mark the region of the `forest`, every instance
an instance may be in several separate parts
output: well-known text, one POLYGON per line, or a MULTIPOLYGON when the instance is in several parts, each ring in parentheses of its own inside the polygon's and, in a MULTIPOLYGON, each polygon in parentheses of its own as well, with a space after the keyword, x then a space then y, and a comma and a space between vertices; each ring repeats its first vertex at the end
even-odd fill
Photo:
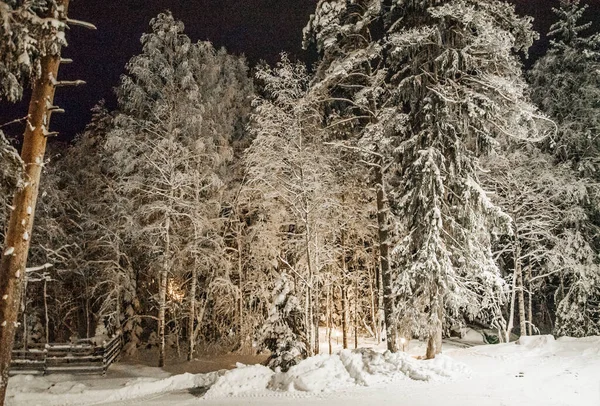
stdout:
MULTIPOLYGON (((12 329, 15 347, 121 333, 126 354, 155 348, 159 367, 171 357, 217 352, 270 352, 269 367, 285 370, 319 351, 319 343, 332 342, 332 332, 342 331, 343 348, 358 346, 358 336, 370 336, 395 353, 410 339, 427 342, 426 358, 434 358, 441 350, 441 340, 468 325, 485 331, 488 342, 509 342, 519 336, 546 334, 574 337, 600 336, 600 36, 583 17, 586 7, 577 0, 562 0, 555 12, 547 53, 535 61, 528 59, 529 48, 538 37, 530 18, 517 15, 513 6, 498 0, 355 0, 321 0, 303 32, 304 46, 319 56, 311 67, 282 53, 279 63, 250 66, 245 59, 205 42, 194 42, 186 35, 183 23, 167 11, 156 16, 141 39, 143 51, 130 59, 115 90, 119 107, 110 110, 100 100, 85 131, 70 143, 53 142, 48 116, 60 108, 45 101, 43 133, 49 140, 47 151, 34 162, 42 171, 33 230, 21 236, 30 247, 24 272, 15 274, 18 317, 12 329)), ((66 25, 74 22, 65 18, 61 0, 0 1, 0 103, 19 101, 25 88, 46 74, 44 58, 60 56, 66 25)), ((11 217, 18 217, 13 195, 32 184, 17 150, 16 134, 0 134, 0 232, 3 242, 0 288, 8 287, 10 258, 16 252, 9 239, 11 217)), ((1 331, 6 329, 6 295, 0 305, 1 331)))

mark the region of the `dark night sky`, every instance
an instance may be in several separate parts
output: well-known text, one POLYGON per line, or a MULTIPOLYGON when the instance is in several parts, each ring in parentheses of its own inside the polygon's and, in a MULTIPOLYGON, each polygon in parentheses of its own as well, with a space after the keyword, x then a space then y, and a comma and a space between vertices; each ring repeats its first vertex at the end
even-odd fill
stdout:
MULTIPOLYGON (((113 89, 118 83, 127 61, 141 50, 139 39, 142 33, 147 31, 150 19, 161 11, 170 9, 176 18, 182 20, 186 26, 186 33, 194 40, 210 40, 218 47, 223 46, 233 53, 246 55, 252 65, 261 58, 271 62, 275 61, 280 51, 286 51, 302 60, 305 56, 301 49, 302 30, 318 0, 77 0, 73 0, 70 9, 70 17, 94 23, 99 31, 90 31, 75 27, 68 36, 69 46, 64 51, 64 56, 74 59, 74 63, 61 69, 60 78, 65 79, 82 79, 87 81, 88 85, 74 89, 59 89, 56 96, 57 104, 66 109, 66 114, 53 116, 52 128, 68 139, 83 130, 90 117, 89 111, 98 100, 105 98, 110 106, 114 105, 113 89)), ((553 19, 550 9, 558 4, 558 0, 510 0, 517 5, 518 13, 532 15, 535 19, 535 29, 545 33, 553 19)), ((26 114, 27 104, 23 102, 13 106, 0 104, 0 124, 26 114)), ((596 28, 600 28, 600 0, 582 0, 590 6, 586 18, 595 20, 596 28)), ((10 135, 18 134, 23 130, 18 125, 3 128, 10 135)), ((543 52, 544 40, 532 49, 534 55, 543 52)))

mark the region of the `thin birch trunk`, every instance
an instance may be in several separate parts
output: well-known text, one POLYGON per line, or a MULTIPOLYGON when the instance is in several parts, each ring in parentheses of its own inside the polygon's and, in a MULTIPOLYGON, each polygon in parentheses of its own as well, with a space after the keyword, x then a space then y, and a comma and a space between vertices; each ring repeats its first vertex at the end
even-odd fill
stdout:
POLYGON ((520 255, 520 246, 518 242, 518 238, 515 229, 515 247, 513 251, 514 270, 513 272, 511 297, 509 313, 509 318, 506 330, 506 334, 505 341, 506 343, 510 342, 510 335, 514 326, 514 316, 516 299, 517 291, 517 271, 520 255))
MULTIPOLYGON (((515 265, 515 272, 517 276, 517 280, 518 288, 517 292, 518 296, 519 319, 520 325, 520 336, 527 336, 527 332, 525 310, 525 306, 524 289, 522 267, 519 259, 517 262, 515 265)), ((520 254, 520 248, 519 251, 520 254)))
POLYGON ((198 274, 197 265, 197 258, 195 258, 194 261, 192 272, 190 290, 190 304, 189 309, 188 328, 189 344, 188 355, 187 359, 189 361, 193 360, 195 349, 195 336, 194 332, 195 328, 196 310, 196 295, 198 274))
POLYGON ((358 280, 356 276, 355 275, 354 282, 355 287, 354 292, 354 348, 357 349, 358 347, 358 280))
POLYGON ((342 277, 341 295, 342 297, 342 336, 343 348, 346 349, 348 348, 348 327, 349 323, 348 306, 348 294, 347 289, 345 271, 342 277))
POLYGON ((389 240, 388 221, 387 214, 389 209, 386 195, 384 190, 382 162, 380 158, 379 166, 375 167, 377 198, 376 197, 377 205, 378 233, 383 297, 383 308, 386 327, 386 331, 387 349, 392 352, 398 352, 396 328, 393 316, 394 304, 394 300, 392 294, 392 276, 389 264, 389 240))
POLYGON ((368 275, 369 286, 370 306, 370 312, 372 328, 375 335, 375 339, 379 342, 379 336, 377 322, 377 312, 376 308, 377 306, 375 293, 373 281, 373 276, 371 272, 371 268, 369 268, 368 275))
POLYGON ((44 298, 44 303, 45 325, 45 342, 47 345, 50 341, 49 340, 49 316, 48 311, 47 290, 47 278, 44 276, 43 294, 44 298))
POLYGON ((332 305, 331 300, 332 294, 331 289, 331 285, 330 283, 327 287, 327 298, 326 296, 327 304, 327 311, 326 309, 327 315, 326 314, 327 320, 327 334, 329 354, 331 355, 332 353, 332 317, 332 305))
POLYGON ((158 366, 162 368, 165 364, 165 354, 166 350, 165 345, 165 327, 166 299, 166 295, 168 279, 168 275, 170 251, 170 215, 167 215, 165 222, 165 228, 166 232, 165 236, 164 259, 162 269, 160 273, 159 290, 159 313, 158 317, 159 325, 159 338, 160 342, 159 355, 159 361, 158 366))
POLYGON ((533 316, 532 301, 533 303, 532 294, 533 292, 531 284, 531 267, 530 264, 527 268, 527 275, 528 297, 528 324, 527 322, 528 335, 533 335, 533 316))
POLYGON ((238 290, 239 290, 238 307, 239 332, 240 338, 240 349, 243 354, 246 349, 247 345, 246 334, 244 323, 244 278, 243 271, 242 250, 242 246, 240 240, 240 236, 241 230, 238 229, 237 242, 237 251, 238 255, 237 257, 238 279, 239 283, 238 290))

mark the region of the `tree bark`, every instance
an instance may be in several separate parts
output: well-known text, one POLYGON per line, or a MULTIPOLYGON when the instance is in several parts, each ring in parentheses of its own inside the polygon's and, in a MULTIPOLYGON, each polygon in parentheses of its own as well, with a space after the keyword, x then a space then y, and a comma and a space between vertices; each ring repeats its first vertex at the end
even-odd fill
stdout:
MULTIPOLYGON (((381 343, 382 338, 385 319, 384 315, 384 311, 383 286, 381 274, 380 261, 376 259, 376 268, 375 266, 376 274, 377 304, 377 313, 376 317, 377 323, 377 340, 378 344, 381 343)), ((375 250, 376 257, 379 254, 378 249, 375 250)))
POLYGON ((342 311, 342 336, 343 348, 346 349, 348 348, 348 317, 349 319, 348 313, 349 309, 348 302, 347 271, 346 261, 344 232, 342 230, 341 237, 342 259, 342 268, 341 289, 342 311))
POLYGON ((163 268, 160 273, 159 284, 159 313, 158 317, 159 327, 159 359, 158 366, 162 368, 165 364, 165 328, 166 298, 170 251, 170 215, 167 215, 165 226, 166 232, 165 240, 163 268))
POLYGON ((354 283, 354 317, 354 348, 357 349, 358 347, 358 279, 355 274, 354 283))
POLYGON ((513 271, 512 288, 510 305, 509 314, 509 318, 506 330, 505 342, 508 343, 510 342, 510 335, 512 331, 514 324, 514 314, 515 306, 517 291, 517 271, 520 255, 520 245, 518 241, 518 237, 517 230, 515 230, 515 247, 513 251, 513 263, 514 261, 513 271))
MULTIPOLYGON (((8 381, 8 376, 21 297, 23 280, 25 275, 40 181, 47 140, 45 133, 49 125, 51 114, 49 107, 53 105, 55 89, 54 81, 57 77, 60 63, 60 49, 57 55, 43 57, 41 63, 41 76, 34 84, 28 114, 28 121, 25 130, 21 156, 25 166, 25 186, 16 192, 14 199, 0 265, 0 404, 4 403, 8 381)), ((57 6, 63 9, 61 18, 66 19, 69 4, 69 0, 57 0, 57 6)))
POLYGON ((346 349, 348 348, 348 318, 349 320, 348 311, 348 295, 346 283, 344 275, 342 278, 341 294, 342 314, 342 340, 343 348, 346 349))
POLYGON ((49 316, 48 311, 47 290, 47 278, 44 274, 44 282, 43 289, 44 303, 45 325, 45 343, 49 345, 49 316))
POLYGON ((442 353, 442 328, 444 313, 443 304, 439 303, 436 303, 437 311, 437 319, 435 329, 429 337, 428 342, 426 354, 426 359, 434 359, 436 355, 442 353))
POLYGON ((196 259, 192 271, 190 290, 190 305, 189 309, 188 330, 189 339, 188 360, 189 361, 193 360, 194 353, 195 347, 195 336, 194 332, 195 328, 194 326, 196 317, 196 292, 198 275, 196 259))
POLYGON ((379 336, 377 322, 377 309, 376 311, 377 306, 373 281, 373 276, 371 273, 371 269, 369 266, 368 271, 368 276, 367 274, 369 285, 370 307, 371 325, 372 329, 373 327, 373 332, 375 336, 374 338, 379 342, 379 336))
POLYGON ((387 213, 388 211, 387 199, 384 188, 383 179, 383 171, 381 159, 380 164, 375 170, 375 177, 377 196, 377 209, 378 231, 380 262, 382 280, 383 300, 383 308, 386 327, 386 333, 387 349, 392 352, 397 352, 398 348, 396 340, 396 328, 393 317, 394 301, 392 294, 392 279, 391 270, 389 264, 389 238, 387 213))
POLYGON ((313 305, 314 309, 313 314, 313 319, 314 339, 313 343, 314 347, 314 354, 316 355, 320 353, 320 341, 319 330, 320 308, 320 290, 319 281, 315 280, 314 296, 313 305))
POLYGON ((328 346, 329 354, 332 355, 332 330, 333 326, 332 319, 332 303, 331 305, 332 297, 331 287, 330 283, 327 287, 327 306, 326 310, 327 314, 327 332, 328 346))
POLYGON ((307 264, 308 275, 307 298, 308 309, 307 325, 309 329, 308 336, 309 347, 310 349, 309 356, 315 355, 315 348, 314 344, 317 333, 315 330, 315 309, 314 296, 315 276, 312 259, 312 253, 310 249, 310 238, 312 231, 309 224, 308 213, 308 204, 304 201, 304 217, 303 219, 305 227, 304 235, 305 239, 305 252, 307 264))
POLYGON ((237 242, 237 262, 239 286, 238 310, 239 324, 240 346, 240 350, 243 354, 248 348, 245 347, 252 347, 248 345, 244 323, 244 286, 243 263, 242 256, 241 231, 241 227, 238 227, 236 240, 237 242))
POLYGON ((524 288, 522 267, 519 260, 515 265, 515 271, 517 274, 518 294, 519 310, 520 334, 522 336, 527 336, 527 329, 525 311, 525 305, 524 288))
POLYGON ((309 357, 314 355, 312 343, 313 336, 312 327, 313 329, 312 316, 312 299, 311 301, 312 294, 310 286, 310 278, 309 280, 309 284, 307 284, 307 288, 305 292, 305 323, 307 330, 307 348, 309 357))
POLYGON ((532 299, 533 292, 531 284, 531 266, 528 266, 527 271, 527 283, 529 291, 528 294, 528 322, 527 327, 528 335, 533 335, 533 312, 532 307, 533 297, 532 299))

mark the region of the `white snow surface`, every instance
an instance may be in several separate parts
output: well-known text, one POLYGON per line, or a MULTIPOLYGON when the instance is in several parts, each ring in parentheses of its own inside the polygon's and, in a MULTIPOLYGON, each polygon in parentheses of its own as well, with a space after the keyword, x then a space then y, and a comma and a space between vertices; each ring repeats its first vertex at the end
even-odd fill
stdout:
POLYGON ((600 337, 555 339, 551 336, 522 337, 516 343, 459 348, 461 343, 445 342, 443 354, 432 360, 419 360, 412 355, 424 353, 424 343, 411 341, 408 353, 394 354, 377 349, 342 350, 333 355, 319 355, 305 360, 285 373, 257 365, 248 366, 240 364, 233 370, 194 375, 188 374, 170 376, 161 369, 117 364, 106 378, 62 376, 52 375, 45 377, 17 376, 10 379, 7 405, 47 406, 70 405, 137 405, 152 406, 168 404, 178 406, 207 405, 309 405, 348 406, 390 404, 413 406, 437 405, 452 406, 519 406, 596 406, 600 405, 600 337), (125 370, 140 377, 125 379, 110 376, 125 370))
POLYGON ((244 393, 265 390, 269 384, 275 373, 268 367, 261 365, 257 365, 247 366, 239 363, 236 368, 227 372, 222 376, 217 379, 207 392, 205 398, 215 398, 239 395, 244 393))

